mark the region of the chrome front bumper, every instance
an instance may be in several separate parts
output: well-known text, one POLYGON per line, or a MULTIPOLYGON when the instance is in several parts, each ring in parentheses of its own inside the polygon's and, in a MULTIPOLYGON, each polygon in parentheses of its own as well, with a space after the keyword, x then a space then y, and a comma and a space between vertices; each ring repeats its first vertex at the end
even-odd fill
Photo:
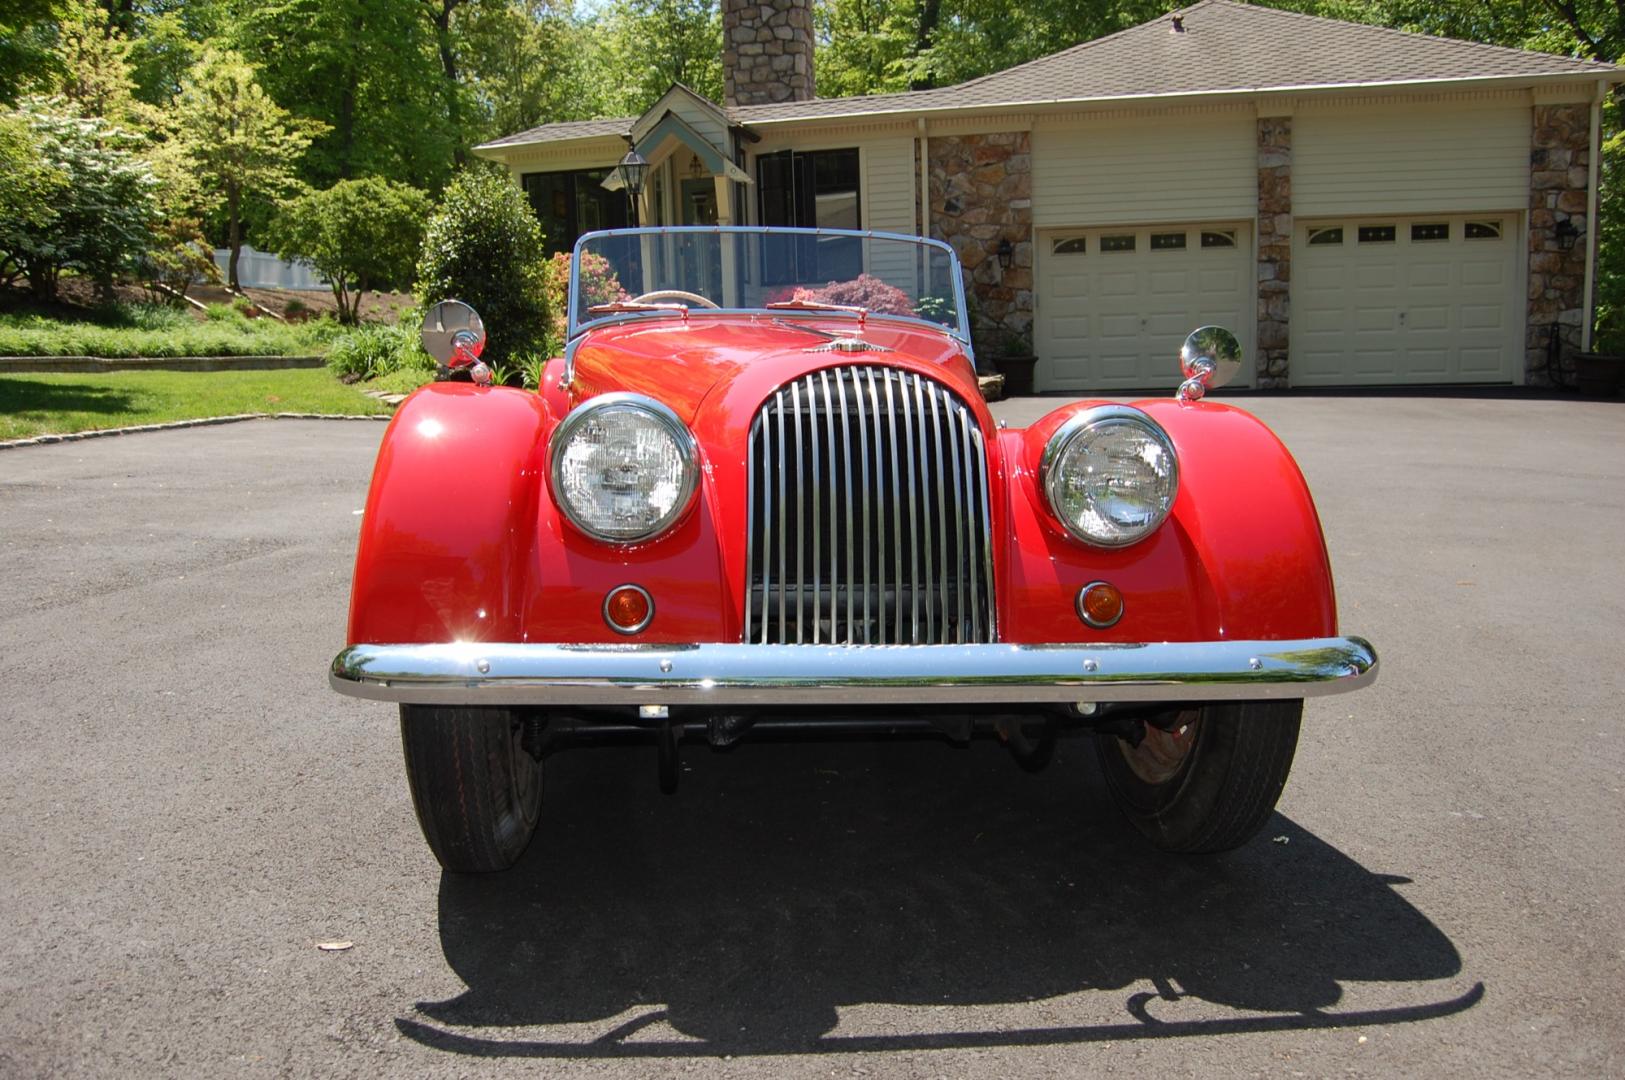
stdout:
POLYGON ((1202 701, 1308 697, 1351 691, 1375 681, 1378 662, 1373 646, 1357 636, 1319 639, 1140 644, 851 646, 709 644, 686 645, 571 645, 476 643, 350 646, 334 659, 329 677, 333 689, 355 697, 422 704, 503 705, 723 705, 1202 701))

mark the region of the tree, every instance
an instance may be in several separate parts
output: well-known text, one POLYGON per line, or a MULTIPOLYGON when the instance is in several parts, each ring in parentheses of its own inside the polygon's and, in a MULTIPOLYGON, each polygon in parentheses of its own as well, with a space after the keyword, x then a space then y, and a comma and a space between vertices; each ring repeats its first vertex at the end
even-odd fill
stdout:
POLYGON ((447 299, 460 299, 472 305, 483 317, 489 335, 484 356, 492 363, 512 363, 543 345, 548 329, 545 295, 545 254, 539 222, 521 191, 506 175, 487 168, 471 168, 460 173, 447 188, 438 208, 429 220, 418 270, 417 295, 425 305, 447 299))
POLYGON ((60 70, 60 62, 53 53, 55 20, 61 15, 62 0, 8 0, 0 14, 0 103, 14 104, 20 94, 39 87, 60 70))
POLYGON ((24 272, 22 258, 57 217, 56 203, 68 186, 68 175, 45 160, 33 131, 22 114, 0 114, 0 285, 11 286, 24 272))
POLYGON ((20 161, 21 173, 6 178, 5 190, 18 192, 18 203, 6 199, 0 214, 0 264, 10 265, 27 278, 31 291, 39 301, 53 299, 62 270, 75 268, 94 280, 106 296, 117 273, 134 267, 149 246, 156 213, 155 180, 150 166, 139 156, 142 140, 100 118, 79 118, 61 100, 28 98, 6 128, 7 155, 20 161), (27 139, 18 141, 19 125, 27 139))
POLYGON ((328 189, 304 194, 285 205, 275 225, 273 250, 281 257, 308 263, 331 283, 341 322, 353 325, 359 322, 359 306, 367 290, 410 286, 419 256, 430 205, 427 196, 417 189, 375 177, 339 182, 328 189))
POLYGON ((259 71, 261 84, 276 102, 294 114, 320 120, 325 127, 301 162, 299 175, 307 185, 324 189, 339 180, 375 175, 432 191, 440 189, 451 175, 460 133, 453 126, 450 105, 461 97, 447 94, 432 21, 426 17, 425 0, 269 0, 240 8, 240 17, 223 33, 241 53, 263 59, 259 71))
POLYGON ((239 53, 207 49, 185 81, 175 107, 173 133, 196 170, 207 205, 223 206, 227 219, 228 279, 232 288, 240 288, 238 269, 241 249, 244 199, 252 194, 274 199, 290 194, 299 187, 294 166, 313 138, 327 128, 320 122, 295 118, 269 98, 257 80, 256 70, 239 53))
POLYGON ((597 24, 591 38, 594 65, 613 83, 606 103, 613 114, 632 115, 649 107, 676 81, 717 102, 723 99, 723 74, 721 68, 722 26, 719 8, 715 0, 617 0, 597 24), (637 63, 626 62, 635 56, 637 63))

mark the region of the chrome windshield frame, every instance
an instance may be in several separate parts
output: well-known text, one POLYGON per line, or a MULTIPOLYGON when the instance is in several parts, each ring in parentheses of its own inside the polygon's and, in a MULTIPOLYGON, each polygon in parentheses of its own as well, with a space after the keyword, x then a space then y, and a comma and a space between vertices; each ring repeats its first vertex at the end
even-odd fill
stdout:
MULTIPOLYGON (((838 237, 871 240, 897 241, 941 250, 948 256, 959 328, 954 328, 917 316, 887 315, 877 317, 901 319, 944 333, 960 343, 974 360, 963 272, 955 250, 945 242, 931 238, 874 230, 852 230, 770 226, 719 225, 715 226, 648 226, 594 231, 582 234, 574 245, 570 264, 566 342, 568 350, 586 330, 616 322, 648 317, 654 313, 619 313, 582 324, 577 317, 577 301, 582 249, 590 242, 607 238, 696 234, 784 235, 838 237)), ((724 308, 719 310, 729 314, 762 314, 783 318, 784 310, 761 308, 724 308)), ((812 312, 811 314, 839 316, 842 312, 812 312)))

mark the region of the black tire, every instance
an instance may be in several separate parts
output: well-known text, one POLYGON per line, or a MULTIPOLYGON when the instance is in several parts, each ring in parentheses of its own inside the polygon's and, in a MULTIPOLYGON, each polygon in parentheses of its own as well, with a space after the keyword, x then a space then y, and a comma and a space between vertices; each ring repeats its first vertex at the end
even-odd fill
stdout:
POLYGON ((535 831, 541 802, 541 764, 522 748, 519 722, 511 711, 504 709, 402 705, 400 709, 403 752, 415 808, 424 837, 444 869, 459 873, 486 873, 510 868, 525 851, 535 831))
POLYGON ((1162 850, 1185 853, 1219 852, 1239 847, 1252 838, 1271 816, 1290 772, 1300 727, 1302 700, 1214 704, 1161 718, 1161 727, 1147 723, 1147 736, 1138 749, 1116 735, 1100 735, 1097 742, 1102 766, 1113 801, 1139 832, 1162 850))

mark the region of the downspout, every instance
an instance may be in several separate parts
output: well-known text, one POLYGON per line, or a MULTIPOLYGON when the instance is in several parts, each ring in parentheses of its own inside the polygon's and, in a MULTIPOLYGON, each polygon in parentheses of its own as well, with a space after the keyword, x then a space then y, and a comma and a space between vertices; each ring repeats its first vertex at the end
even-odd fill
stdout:
POLYGON ((926 118, 922 117, 917 118, 918 139, 920 162, 919 174, 920 196, 920 220, 921 236, 927 238, 931 236, 928 143, 926 118))
POLYGON ((1599 189, 1601 152, 1601 109, 1607 83, 1599 78, 1591 107, 1588 164, 1587 241, 1583 294, 1583 314, 1581 351, 1590 352, 1593 346, 1594 302, 1595 275, 1600 235, 1599 207, 1600 203, 1599 189))

